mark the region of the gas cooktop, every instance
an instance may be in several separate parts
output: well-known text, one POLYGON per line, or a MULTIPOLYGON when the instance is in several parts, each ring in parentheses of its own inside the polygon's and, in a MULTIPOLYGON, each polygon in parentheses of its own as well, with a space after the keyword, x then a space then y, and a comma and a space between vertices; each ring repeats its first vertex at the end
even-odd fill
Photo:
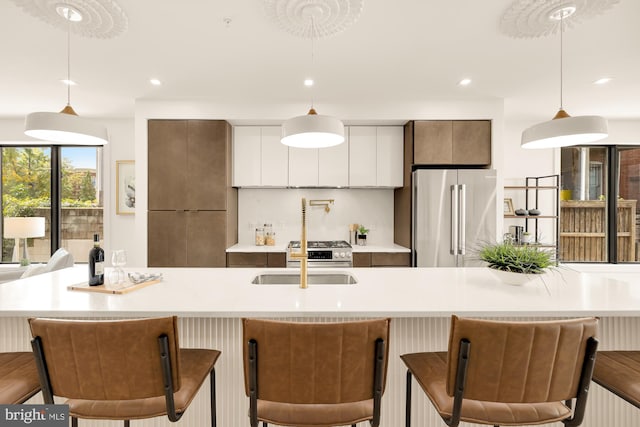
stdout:
MULTIPOLYGON (((337 240, 333 241, 308 241, 307 244, 308 249, 322 249, 345 248, 351 248, 351 245, 347 242, 343 240, 337 240)), ((292 241, 288 244, 290 248, 300 248, 301 244, 300 241, 292 241)))

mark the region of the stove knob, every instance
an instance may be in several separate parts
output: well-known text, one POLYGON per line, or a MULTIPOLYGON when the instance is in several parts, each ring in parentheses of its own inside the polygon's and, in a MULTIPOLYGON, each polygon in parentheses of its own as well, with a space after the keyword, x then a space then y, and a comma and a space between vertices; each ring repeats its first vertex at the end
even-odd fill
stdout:
POLYGON ((346 255, 347 258, 350 258, 351 256, 351 252, 347 252, 346 255))
POLYGON ((341 258, 344 258, 345 257, 345 253, 343 252, 341 252, 340 255, 341 258))

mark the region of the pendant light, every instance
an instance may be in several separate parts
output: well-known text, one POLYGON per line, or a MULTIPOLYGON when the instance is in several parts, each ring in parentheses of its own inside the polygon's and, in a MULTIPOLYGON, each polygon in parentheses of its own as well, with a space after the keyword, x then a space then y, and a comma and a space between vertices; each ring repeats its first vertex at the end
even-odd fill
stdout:
MULTIPOLYGON (((344 142, 344 125, 340 120, 334 117, 322 115, 318 115, 313 106, 313 96, 311 102, 311 107, 307 115, 297 116, 287 120, 282 125, 282 135, 281 142, 285 145, 300 148, 324 148, 338 145, 344 142)), ((316 34, 314 22, 314 16, 323 12, 315 6, 311 5, 306 7, 303 12, 308 15, 311 21, 311 61, 313 70, 314 38, 316 34)))
POLYGON ((106 127, 88 119, 78 116, 70 104, 71 79, 70 74, 70 30, 71 22, 77 22, 82 20, 82 16, 78 10, 66 4, 61 4, 56 9, 61 16, 68 21, 67 32, 67 104, 59 113, 49 112, 35 112, 27 115, 25 122, 25 134, 38 139, 49 141, 56 145, 87 145, 100 146, 108 143, 108 136, 106 127))
POLYGON ((523 131, 521 139, 521 147, 529 149, 548 148, 556 148, 590 143, 608 137, 608 125, 606 119, 600 116, 581 116, 571 117, 563 108, 563 42, 564 20, 575 12, 575 6, 564 6, 551 13, 550 19, 560 20, 560 109, 552 120, 537 124, 523 131))

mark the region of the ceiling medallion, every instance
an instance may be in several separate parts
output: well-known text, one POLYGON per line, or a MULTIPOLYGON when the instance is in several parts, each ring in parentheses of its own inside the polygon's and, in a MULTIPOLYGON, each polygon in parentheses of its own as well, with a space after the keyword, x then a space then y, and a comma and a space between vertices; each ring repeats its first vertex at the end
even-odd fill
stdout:
POLYGON ((504 34, 514 38, 533 38, 547 36, 558 33, 560 28, 559 19, 559 14, 563 14, 565 30, 572 28, 577 24, 603 13, 621 0, 551 0, 545 1, 515 0, 507 9, 501 18, 500 29, 504 34), (571 13, 567 13, 570 9, 571 13))
POLYGON ((357 20, 362 12, 363 0, 265 0, 264 5, 267 16, 282 29, 296 36, 308 39, 329 37, 343 31, 357 20))
POLYGON ((68 20, 61 11, 71 10, 78 19, 72 19, 71 32, 79 36, 104 39, 112 38, 118 36, 126 31, 128 27, 128 19, 124 12, 115 0, 11 0, 18 6, 31 15, 66 32, 69 26, 68 20))

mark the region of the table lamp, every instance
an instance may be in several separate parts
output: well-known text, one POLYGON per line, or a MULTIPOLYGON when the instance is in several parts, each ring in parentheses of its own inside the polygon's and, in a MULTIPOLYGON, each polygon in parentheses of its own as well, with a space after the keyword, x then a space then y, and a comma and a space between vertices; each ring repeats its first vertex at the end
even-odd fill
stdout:
POLYGON ((45 217, 4 217, 4 238, 23 239, 22 257, 20 263, 21 266, 26 266, 30 264, 27 249, 27 238, 42 237, 45 235, 45 217))

